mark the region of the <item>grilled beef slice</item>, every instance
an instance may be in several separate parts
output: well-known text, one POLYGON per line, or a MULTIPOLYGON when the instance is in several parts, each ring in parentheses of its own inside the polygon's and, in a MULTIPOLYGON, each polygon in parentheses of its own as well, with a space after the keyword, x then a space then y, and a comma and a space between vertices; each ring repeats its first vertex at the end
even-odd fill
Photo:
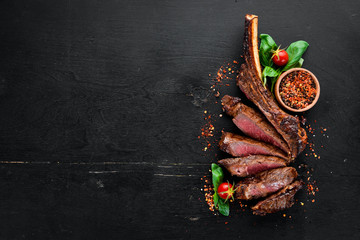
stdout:
POLYGON ((276 130, 268 121, 263 114, 252 108, 242 103, 240 98, 230 96, 226 94, 222 99, 223 109, 227 114, 233 117, 233 122, 244 134, 257 140, 266 142, 278 147, 286 153, 290 154, 287 144, 276 130))
POLYGON ((262 216, 267 214, 268 213, 274 213, 291 207, 294 203, 294 196, 298 190, 302 188, 303 182, 301 181, 295 181, 278 192, 259 202, 254 206, 252 207, 253 213, 253 214, 262 216))
POLYGON ((288 160, 288 156, 283 152, 279 149, 272 145, 262 142, 246 137, 227 132, 223 132, 222 135, 220 142, 219 140, 219 145, 221 150, 230 154, 235 157, 242 157, 252 155, 265 155, 276 156, 288 160))
POLYGON ((246 15, 245 20, 245 30, 243 48, 246 64, 242 64, 240 72, 237 78, 237 84, 247 97, 249 99, 256 105, 287 143, 290 149, 292 158, 293 159, 305 148, 307 141, 307 136, 305 130, 300 127, 300 122, 298 118, 286 113, 282 110, 280 108, 274 99, 270 91, 263 86, 261 79, 261 69, 258 51, 258 35, 257 37, 258 19, 256 15, 246 15))
POLYGON ((235 186, 237 190, 236 191, 236 198, 243 200, 249 200, 264 197, 268 195, 277 191, 293 182, 298 175, 296 169, 292 167, 286 167, 282 168, 278 168, 262 172, 258 174, 253 177, 247 178, 245 180, 241 181, 235 186))
POLYGON ((218 163, 225 167, 233 176, 244 177, 262 172, 263 171, 286 166, 286 160, 273 156, 255 155, 245 157, 237 158, 229 158, 218 161, 218 163))

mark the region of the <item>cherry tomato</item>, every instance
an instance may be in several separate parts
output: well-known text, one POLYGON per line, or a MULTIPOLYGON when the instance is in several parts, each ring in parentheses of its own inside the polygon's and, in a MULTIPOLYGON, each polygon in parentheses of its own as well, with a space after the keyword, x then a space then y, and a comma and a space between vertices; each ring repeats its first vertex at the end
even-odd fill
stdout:
POLYGON ((284 50, 278 49, 275 51, 274 52, 272 56, 272 60, 275 65, 279 66, 283 66, 287 64, 288 60, 288 53, 284 50))
POLYGON ((221 199, 226 199, 233 198, 233 195, 235 191, 232 184, 228 183, 229 182, 225 182, 221 184, 220 184, 217 190, 219 197, 223 198, 221 199))

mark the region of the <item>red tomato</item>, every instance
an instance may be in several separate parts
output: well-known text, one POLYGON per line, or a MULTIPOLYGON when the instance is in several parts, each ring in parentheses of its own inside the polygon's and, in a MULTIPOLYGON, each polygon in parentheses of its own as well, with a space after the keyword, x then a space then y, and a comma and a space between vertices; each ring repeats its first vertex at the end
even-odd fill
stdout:
POLYGON ((277 49, 274 53, 272 57, 272 60, 275 65, 279 66, 283 66, 287 64, 288 60, 288 54, 285 50, 277 49))
POLYGON ((225 183, 220 184, 217 190, 219 197, 223 198, 221 199, 226 199, 233 198, 233 195, 235 191, 233 188, 233 185, 227 182, 223 182, 225 183))

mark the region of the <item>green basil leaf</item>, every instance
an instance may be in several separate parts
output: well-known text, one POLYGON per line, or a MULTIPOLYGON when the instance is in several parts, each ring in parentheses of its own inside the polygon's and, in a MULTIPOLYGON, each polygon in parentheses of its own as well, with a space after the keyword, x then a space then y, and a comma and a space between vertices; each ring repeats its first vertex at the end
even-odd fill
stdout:
POLYGON ((300 59, 298 62, 294 67, 294 68, 298 68, 302 67, 304 60, 305 59, 301 58, 300 59))
POLYGON ((214 163, 211 165, 212 173, 212 180, 214 188, 214 194, 213 198, 215 207, 221 214, 225 216, 229 216, 229 201, 226 201, 222 199, 218 196, 217 189, 219 185, 223 182, 224 175, 223 171, 221 167, 214 163))
POLYGON ((212 180, 214 188, 214 191, 217 192, 217 189, 219 185, 223 182, 223 179, 224 175, 221 167, 214 163, 211 165, 212 173, 212 180))
POLYGON ((274 78, 272 78, 271 81, 271 92, 273 93, 274 92, 274 88, 275 84, 277 81, 278 77, 274 78))
POLYGON ((224 200, 219 198, 218 204, 219 202, 218 208, 219 212, 223 215, 225 216, 229 216, 230 209, 229 206, 229 201, 224 202, 226 201, 224 200))
POLYGON ((275 77, 279 75, 277 74, 279 74, 277 70, 273 69, 272 67, 266 66, 263 71, 263 75, 266 76, 271 77, 275 77))
POLYGON ((262 75, 263 79, 263 84, 265 88, 267 81, 267 77, 270 77, 270 79, 275 78, 277 79, 280 74, 279 71, 276 70, 270 67, 266 66, 263 71, 262 75))
POLYGON ((271 58, 273 54, 271 51, 277 49, 277 46, 275 42, 271 36, 267 34, 260 34, 260 38, 261 40, 259 50, 259 54, 260 62, 263 66, 267 66, 271 67, 273 64, 271 58))
POLYGON ((217 209, 218 207, 218 203, 219 197, 217 193, 215 192, 213 197, 214 205, 217 209))
POLYGON ((309 45, 308 43, 302 40, 301 40, 290 44, 290 45, 286 50, 286 51, 288 54, 289 58, 288 62, 282 70, 282 71, 286 71, 296 66, 300 60, 304 52, 305 52, 309 45))

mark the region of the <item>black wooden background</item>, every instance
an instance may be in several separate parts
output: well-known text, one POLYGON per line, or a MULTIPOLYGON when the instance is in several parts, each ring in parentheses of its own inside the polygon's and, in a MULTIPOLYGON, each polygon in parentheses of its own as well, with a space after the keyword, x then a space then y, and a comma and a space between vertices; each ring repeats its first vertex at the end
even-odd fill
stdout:
MULTIPOLYGON (((360 60, 360 2, 356 0, 348 1, 312 1, 191 0, 187 1, 117 0, 84 0, 62 1, 35 0, 31 1, 0 1, 0 239, 270 239, 360 239, 360 233, 360 177, 360 139, 359 135, 360 99, 359 93, 360 60), (213 215, 205 204, 202 177, 209 176, 210 163, 225 155, 214 149, 204 152, 204 139, 197 139, 204 124, 204 110, 217 117, 221 112, 221 107, 209 91, 213 77, 221 66, 234 60, 241 61, 245 13, 259 14, 259 33, 268 33, 284 47, 297 40, 306 40, 311 45, 304 56, 304 66, 316 74, 321 84, 321 97, 315 108, 303 115, 317 132, 310 136, 320 160, 302 154, 294 165, 307 164, 309 168, 299 171, 305 179, 307 169, 319 188, 313 204, 304 189, 296 197, 306 205, 296 203, 294 207, 281 213, 263 217, 254 216, 248 211, 243 212, 234 202, 229 218, 213 215), (326 134, 320 134, 321 127, 327 128, 326 134)), ((222 130, 237 131, 228 117, 217 118, 214 141, 222 130)), ((225 93, 241 95, 233 81, 230 86, 219 89, 222 97, 225 93)))

